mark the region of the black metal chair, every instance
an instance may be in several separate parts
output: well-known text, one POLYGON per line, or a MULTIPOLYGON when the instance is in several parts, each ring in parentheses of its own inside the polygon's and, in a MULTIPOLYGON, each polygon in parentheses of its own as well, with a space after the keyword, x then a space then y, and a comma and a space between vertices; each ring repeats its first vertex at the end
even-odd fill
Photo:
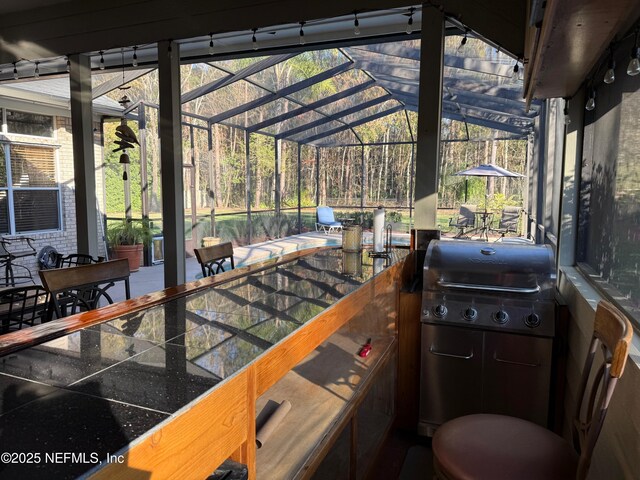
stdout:
POLYGON ((42 287, 37 285, 8 288, 0 292, 0 332, 3 334, 13 330, 20 330, 25 324, 30 326, 46 321, 48 317, 49 295, 47 291, 42 287))
POLYGON ((104 262, 105 258, 101 256, 96 257, 86 254, 71 254, 64 256, 58 253, 56 256, 56 268, 63 268, 84 265, 99 263, 104 262))
POLYGON ((60 318, 84 311, 92 310, 98 308, 103 299, 109 304, 113 303, 113 299, 106 291, 120 281, 124 282, 126 299, 130 299, 130 289, 129 280, 130 272, 127 258, 116 260, 72 267, 47 270, 41 270, 39 274, 43 284, 51 296, 50 300, 52 307, 50 311, 50 317, 54 313, 60 318))
POLYGON ((5 236, 0 239, 0 268, 4 267, 4 282, 0 282, 0 286, 14 286, 18 283, 34 282, 30 269, 23 265, 13 263, 17 259, 36 255, 36 250, 32 243, 33 239, 29 237, 21 236, 13 237, 5 236), (14 269, 20 269, 22 275, 16 275, 14 269))
POLYGON ((520 219, 521 208, 517 206, 505 206, 502 211, 500 221, 497 229, 494 229, 493 231, 501 234, 502 237, 509 233, 517 233, 518 228, 520 219))
POLYGON ((455 236, 455 238, 460 238, 466 236, 470 229, 474 229, 476 222, 475 216, 477 205, 464 204, 460 206, 457 218, 451 218, 449 221, 449 227, 457 228, 458 232, 455 236))
POLYGON ((195 254, 198 261, 201 266, 203 277, 213 276, 214 275, 225 271, 224 264, 228 259, 230 262, 231 270, 235 268, 233 253, 233 247, 230 241, 222 244, 196 249, 194 249, 195 254))

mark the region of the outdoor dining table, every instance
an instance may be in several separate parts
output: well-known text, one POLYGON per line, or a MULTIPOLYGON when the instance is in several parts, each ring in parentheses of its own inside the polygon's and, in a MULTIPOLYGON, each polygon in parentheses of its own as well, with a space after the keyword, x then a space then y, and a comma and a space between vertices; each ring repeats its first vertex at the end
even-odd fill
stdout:
POLYGON ((478 220, 475 224, 479 226, 474 230, 479 233, 479 238, 483 240, 488 240, 488 235, 492 221, 493 217, 493 212, 483 211, 476 211, 475 214, 478 220))

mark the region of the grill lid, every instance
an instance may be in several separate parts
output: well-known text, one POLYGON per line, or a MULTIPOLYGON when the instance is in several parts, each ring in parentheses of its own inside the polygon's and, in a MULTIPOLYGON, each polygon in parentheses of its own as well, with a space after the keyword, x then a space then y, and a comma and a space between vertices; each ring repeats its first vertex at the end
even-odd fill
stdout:
POLYGON ((424 289, 482 292, 492 294, 513 294, 522 295, 551 294, 555 281, 555 270, 553 250, 547 245, 513 244, 457 240, 453 241, 432 241, 427 251, 424 268, 424 289))

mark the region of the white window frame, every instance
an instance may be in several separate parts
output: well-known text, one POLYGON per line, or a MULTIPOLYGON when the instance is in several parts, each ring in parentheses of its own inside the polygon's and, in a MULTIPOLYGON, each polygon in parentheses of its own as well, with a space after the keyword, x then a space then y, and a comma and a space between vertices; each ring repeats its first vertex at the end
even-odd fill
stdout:
MULTIPOLYGON (((7 192, 7 196, 9 220, 9 231, 4 235, 14 235, 23 234, 28 235, 63 231, 62 202, 62 194, 59 179, 59 171, 58 152, 54 150, 55 187, 13 187, 11 164, 11 146, 18 142, 2 142, 0 146, 4 150, 7 187, 0 187, 0 190, 7 192), (14 191, 55 191, 57 198, 58 222, 58 227, 53 229, 16 231, 15 221, 14 200, 14 191)), ((26 144, 38 148, 48 148, 55 150, 55 146, 45 145, 26 144)))

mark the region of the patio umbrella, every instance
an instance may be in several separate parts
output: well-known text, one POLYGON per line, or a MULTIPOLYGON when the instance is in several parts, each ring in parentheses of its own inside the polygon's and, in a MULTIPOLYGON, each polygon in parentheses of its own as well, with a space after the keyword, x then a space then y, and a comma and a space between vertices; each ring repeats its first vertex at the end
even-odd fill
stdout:
POLYGON ((488 183, 488 177, 510 177, 514 178, 519 177, 524 177, 524 175, 510 171, 498 166, 491 164, 481 164, 483 165, 476 166, 469 169, 454 173, 453 175, 460 176, 480 176, 487 177, 486 187, 487 189, 485 196, 485 213, 487 209, 488 191, 489 184, 488 183))

